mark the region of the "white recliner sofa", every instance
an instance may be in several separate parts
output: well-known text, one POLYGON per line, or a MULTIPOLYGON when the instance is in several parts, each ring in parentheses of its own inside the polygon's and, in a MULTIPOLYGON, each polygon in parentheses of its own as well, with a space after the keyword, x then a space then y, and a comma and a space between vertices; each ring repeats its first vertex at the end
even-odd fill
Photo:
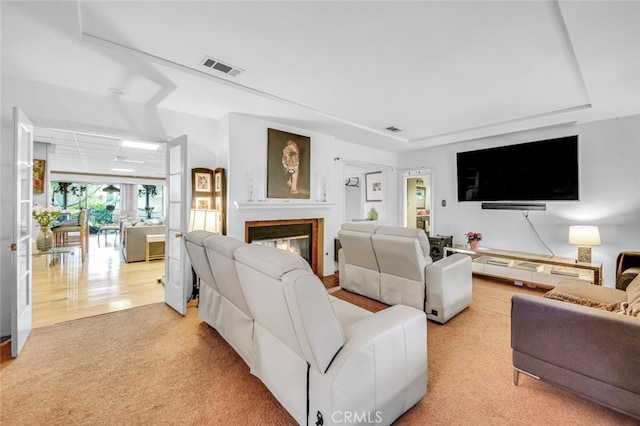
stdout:
POLYGON ((237 248, 235 252, 236 265, 242 288, 255 321, 252 374, 258 377, 299 424, 344 424, 346 415, 351 419, 358 419, 355 424, 372 423, 388 425, 414 405, 427 393, 426 317, 423 311, 400 305, 388 308, 375 314, 329 295, 324 286, 301 257, 286 251, 259 245, 249 244, 237 248))
POLYGON ((342 288, 375 300, 381 300, 380 289, 380 272, 371 237, 379 226, 363 223, 344 223, 339 232, 339 239, 342 247, 339 251, 339 281, 342 288))
POLYGON ((254 319, 240 284, 235 263, 235 253, 238 248, 248 244, 224 235, 214 234, 204 240, 208 259, 222 297, 220 308, 221 313, 219 322, 223 337, 229 342, 251 368, 253 362, 253 347, 254 319))
POLYGON ((445 323, 470 305, 472 298, 472 273, 470 257, 459 253, 432 263, 429 241, 423 230, 417 229, 353 223, 344 223, 339 233, 342 248, 339 253, 339 270, 340 286, 345 289, 374 299, 390 305, 405 304, 425 311, 428 318, 441 324, 445 323))
POLYGON ((185 242, 188 255, 201 283, 199 295, 198 314, 204 321, 218 331, 223 338, 228 342, 247 364, 250 368, 252 364, 253 332, 253 318, 241 288, 235 266, 234 253, 236 249, 246 243, 229 237, 205 231, 193 231, 185 234, 185 242))
POLYGON ((198 312, 199 317, 216 330, 219 328, 221 296, 217 283, 213 275, 204 244, 204 240, 214 234, 208 231, 198 230, 185 234, 185 245, 187 254, 194 269, 200 281, 198 312))

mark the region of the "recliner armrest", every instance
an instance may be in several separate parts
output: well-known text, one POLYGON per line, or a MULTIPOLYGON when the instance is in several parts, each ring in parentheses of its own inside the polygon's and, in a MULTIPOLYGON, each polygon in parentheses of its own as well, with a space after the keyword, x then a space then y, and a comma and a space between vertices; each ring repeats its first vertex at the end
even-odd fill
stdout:
POLYGON ((345 329, 345 343, 333 360, 325 375, 314 369, 310 370, 310 412, 313 419, 319 410, 326 420, 334 413, 347 412, 367 413, 371 416, 379 415, 382 424, 388 424, 421 399, 427 392, 427 357, 426 320, 424 312, 408 306, 395 305, 365 318, 345 329))
POLYGON ((444 258, 427 266, 425 270, 426 298, 426 311, 428 318, 443 324, 458 313, 470 305, 472 298, 472 271, 471 258, 467 255, 458 253, 444 258))

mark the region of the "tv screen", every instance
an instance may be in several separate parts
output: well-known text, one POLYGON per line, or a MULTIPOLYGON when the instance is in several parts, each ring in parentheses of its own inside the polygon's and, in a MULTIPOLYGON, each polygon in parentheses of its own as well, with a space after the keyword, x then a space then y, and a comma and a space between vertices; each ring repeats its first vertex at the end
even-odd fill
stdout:
POLYGON ((465 152, 457 153, 457 169, 458 201, 562 201, 579 199, 578 186, 578 135, 560 138, 465 152))

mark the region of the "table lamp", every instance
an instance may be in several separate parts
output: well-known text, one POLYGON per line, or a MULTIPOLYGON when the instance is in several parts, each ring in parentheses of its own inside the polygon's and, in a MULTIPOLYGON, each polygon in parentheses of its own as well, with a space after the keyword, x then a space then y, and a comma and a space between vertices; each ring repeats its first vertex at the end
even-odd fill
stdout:
POLYGON ((578 245, 578 262, 591 263, 591 246, 600 245, 601 241, 599 231, 597 226, 570 226, 568 243, 578 245))
POLYGON ((218 211, 209 209, 191 209, 190 221, 188 231, 199 230, 204 230, 212 232, 218 232, 218 211))

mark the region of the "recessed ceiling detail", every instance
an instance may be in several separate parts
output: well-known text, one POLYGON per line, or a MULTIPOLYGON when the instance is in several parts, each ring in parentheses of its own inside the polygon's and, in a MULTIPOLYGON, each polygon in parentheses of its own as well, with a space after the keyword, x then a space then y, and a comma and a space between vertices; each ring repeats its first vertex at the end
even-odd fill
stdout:
POLYGON ((241 74, 244 70, 240 68, 229 65, 209 56, 205 56, 203 60, 201 61, 201 65, 206 68, 213 69, 228 75, 235 77, 241 74))
POLYGON ((390 126, 385 129, 392 132, 401 132, 402 130, 394 126, 390 126))

